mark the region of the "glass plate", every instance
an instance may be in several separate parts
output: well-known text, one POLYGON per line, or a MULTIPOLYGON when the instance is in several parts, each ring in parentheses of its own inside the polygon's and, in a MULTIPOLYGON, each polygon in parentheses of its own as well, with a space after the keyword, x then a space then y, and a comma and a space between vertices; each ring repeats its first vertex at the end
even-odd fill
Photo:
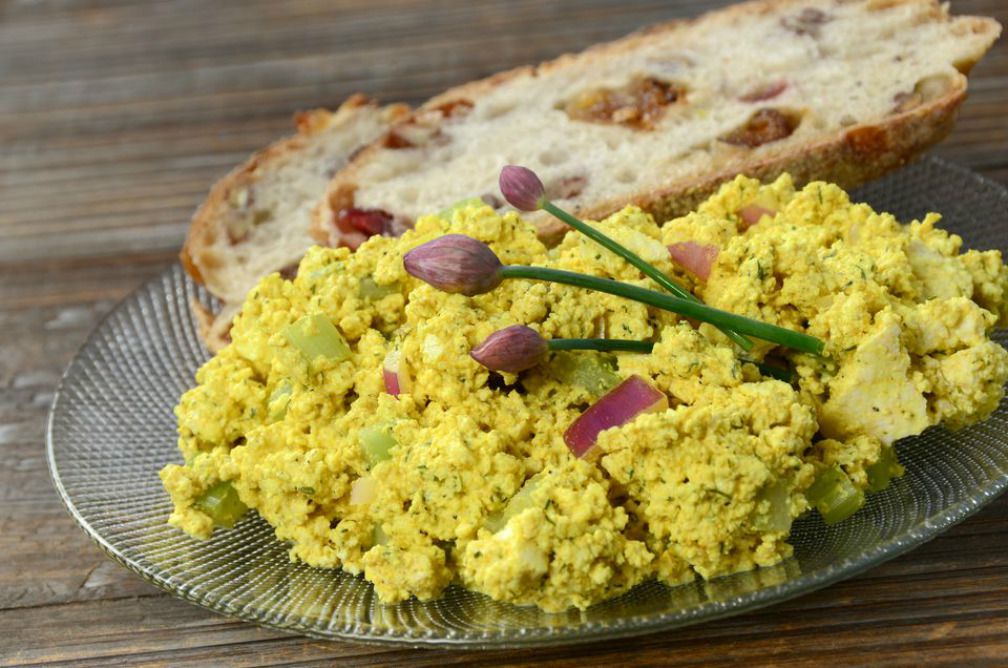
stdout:
MULTIPOLYGON (((772 568, 671 588, 650 581, 617 598, 586 610, 554 614, 499 603, 454 586, 438 602, 380 605, 366 581, 339 571, 317 569, 289 561, 286 550, 256 513, 250 513, 231 531, 218 531, 210 541, 195 541, 165 523, 172 506, 157 476, 163 464, 179 460, 172 407, 208 354, 199 341, 189 307, 190 299, 207 297, 176 265, 123 301, 97 327, 67 369, 53 401, 47 435, 47 454, 53 481, 69 512, 92 539, 114 559, 166 591, 209 609, 263 625, 318 637, 448 646, 491 647, 551 644, 624 636, 668 629, 746 611, 808 592, 860 572, 915 547, 976 511, 1008 486, 1008 410, 1005 403, 983 424, 953 434, 937 428, 897 444, 907 474, 882 493, 870 496, 865 508, 845 522, 827 528, 815 514, 796 521, 793 530, 794 558, 772 568)), ((967 247, 1004 249, 1008 238, 1003 226, 1008 196, 1003 187, 932 157, 857 191, 855 196, 906 221, 933 210, 945 213, 944 226, 962 236, 967 247)))

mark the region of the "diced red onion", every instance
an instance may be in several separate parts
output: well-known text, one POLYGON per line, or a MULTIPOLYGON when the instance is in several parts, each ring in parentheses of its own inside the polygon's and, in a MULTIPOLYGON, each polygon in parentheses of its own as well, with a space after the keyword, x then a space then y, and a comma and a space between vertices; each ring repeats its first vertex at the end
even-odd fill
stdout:
POLYGON ((672 243, 668 248, 672 260, 704 281, 709 277, 711 269, 720 249, 714 245, 701 244, 691 241, 672 243))
POLYGON ((387 355, 383 364, 383 379, 385 388, 387 393, 396 396, 402 393, 408 393, 411 389, 411 380, 406 367, 401 358, 401 352, 398 350, 392 350, 387 355))
POLYGON ((596 443, 599 433, 606 429, 623 425, 642 413, 664 410, 668 405, 667 396, 637 375, 633 375, 599 399, 575 420, 565 432, 564 439, 568 447, 576 457, 582 457, 591 450, 596 443))
POLYGON ((349 500, 350 505, 365 505, 371 503, 376 495, 377 491, 377 484, 371 476, 366 475, 356 479, 351 485, 350 499, 349 500))
POLYGON ((742 224, 743 229, 747 229, 759 222, 762 216, 766 215, 772 218, 776 215, 777 211, 766 208, 756 204, 750 204, 741 208, 738 213, 742 224))

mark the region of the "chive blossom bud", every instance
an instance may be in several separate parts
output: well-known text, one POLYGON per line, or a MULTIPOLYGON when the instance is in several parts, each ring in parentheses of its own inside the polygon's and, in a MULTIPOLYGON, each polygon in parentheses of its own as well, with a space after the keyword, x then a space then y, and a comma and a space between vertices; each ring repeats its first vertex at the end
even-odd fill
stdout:
POLYGON ((471 350, 470 355, 474 360, 490 370, 511 373, 516 373, 534 367, 544 360, 549 348, 548 342, 535 330, 524 325, 513 325, 497 331, 488 336, 481 344, 471 350))
POLYGON ((535 211, 541 209, 546 202, 545 189, 543 183, 533 171, 525 167, 514 165, 507 165, 501 171, 499 178, 499 187, 506 201, 516 208, 522 211, 535 211))
POLYGON ((404 267, 408 273, 442 291, 472 296, 489 292, 498 286, 503 279, 501 262, 491 249, 483 242, 462 234, 447 234, 408 251, 403 258, 404 267))

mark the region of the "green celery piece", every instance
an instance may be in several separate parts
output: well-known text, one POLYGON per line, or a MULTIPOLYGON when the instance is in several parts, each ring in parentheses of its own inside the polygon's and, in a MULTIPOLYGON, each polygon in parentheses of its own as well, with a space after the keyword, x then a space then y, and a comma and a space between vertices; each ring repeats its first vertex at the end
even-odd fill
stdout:
POLYGON ((305 316, 283 329, 283 333, 291 344, 301 352, 308 361, 321 357, 329 358, 341 361, 350 357, 350 350, 346 342, 326 314, 318 313, 309 316, 305 316))
POLYGON ((811 506, 816 506, 832 489, 840 484, 845 474, 838 468, 834 466, 819 472, 812 484, 805 492, 806 498, 811 506))
POLYGON ((371 425, 358 430, 358 438, 363 452, 369 463, 369 468, 373 468, 377 464, 390 458, 392 448, 399 444, 391 433, 389 425, 371 425))
POLYGON ((899 462, 894 449, 891 445, 883 444, 878 460, 866 469, 868 484, 868 492, 878 492, 883 490, 889 485, 892 478, 901 475, 903 470, 899 462))
POLYGON ((789 490, 785 480, 779 480, 762 488, 757 497, 757 503, 767 501, 769 505, 768 513, 755 516, 754 527, 760 531, 786 531, 790 528, 792 520, 789 509, 789 490))
POLYGON ((274 390, 270 395, 267 403, 268 415, 271 422, 275 422, 284 419, 287 411, 292 392, 292 383, 288 380, 284 379, 279 382, 274 390))
POLYGON ((532 502, 532 495, 538 486, 542 478, 541 472, 528 479, 519 490, 508 502, 503 508, 488 515, 485 521, 486 528, 495 533, 503 528, 509 520, 531 506, 532 502))
POLYGON ((864 505, 865 499, 864 492, 850 484, 850 487, 839 488, 817 507, 826 524, 836 524, 846 519, 855 513, 864 505))
POLYGON ((439 211, 437 215, 441 218, 450 221, 453 214, 457 211, 459 211, 471 206, 482 206, 486 204, 480 197, 470 197, 459 201, 446 208, 439 211))
POLYGON ((380 523, 376 523, 373 528, 372 541, 372 546, 383 546, 389 544, 390 540, 388 536, 382 528, 380 523))
POLYGON ((249 508, 241 501, 236 491, 229 481, 220 481, 212 486, 203 493, 196 502, 197 508, 208 515, 216 526, 231 528, 249 508))
POLYGON ((615 365, 612 357, 608 355, 600 355, 584 352, 578 354, 558 353, 553 357, 552 365, 560 380, 566 384, 572 384, 583 388, 596 396, 601 396, 620 383, 622 379, 613 369, 615 365))
POLYGON ((851 516, 864 505, 865 497, 863 491, 857 488, 846 474, 838 466, 834 466, 821 472, 807 492, 806 496, 810 503, 816 507, 826 524, 835 524, 851 516))
POLYGON ((358 287, 358 294, 361 298, 369 300, 379 300, 398 291, 394 287, 379 285, 372 277, 365 277, 360 280, 358 287))

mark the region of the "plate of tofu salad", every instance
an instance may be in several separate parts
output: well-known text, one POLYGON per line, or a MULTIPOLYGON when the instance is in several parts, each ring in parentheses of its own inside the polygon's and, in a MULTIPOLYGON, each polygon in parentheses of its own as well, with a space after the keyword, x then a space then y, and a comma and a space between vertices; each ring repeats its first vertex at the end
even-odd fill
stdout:
POLYGON ((54 482, 71 514, 109 555, 167 591, 225 614, 318 637, 477 647, 569 642, 667 629, 771 604, 846 578, 914 547, 970 514, 1008 487, 1006 416, 1008 281, 1002 220, 1008 191, 969 172, 931 157, 891 171, 942 138, 965 94, 966 73, 1000 32, 991 19, 952 16, 933 2, 785 2, 740 4, 687 23, 660 26, 576 55, 454 88, 413 110, 354 97, 337 110, 300 115, 298 131, 222 178, 196 213, 179 265, 151 281, 109 313, 68 368, 53 403, 47 451, 54 482), (831 68, 878 72, 853 88, 821 86, 825 63, 791 58, 757 64, 745 54, 772 35, 794 53, 828 53, 831 68), (760 76, 702 58, 740 28, 747 37, 727 54, 760 76), (857 32, 878 38, 880 53, 843 48, 857 32), (903 59, 867 64, 898 50, 903 59))

